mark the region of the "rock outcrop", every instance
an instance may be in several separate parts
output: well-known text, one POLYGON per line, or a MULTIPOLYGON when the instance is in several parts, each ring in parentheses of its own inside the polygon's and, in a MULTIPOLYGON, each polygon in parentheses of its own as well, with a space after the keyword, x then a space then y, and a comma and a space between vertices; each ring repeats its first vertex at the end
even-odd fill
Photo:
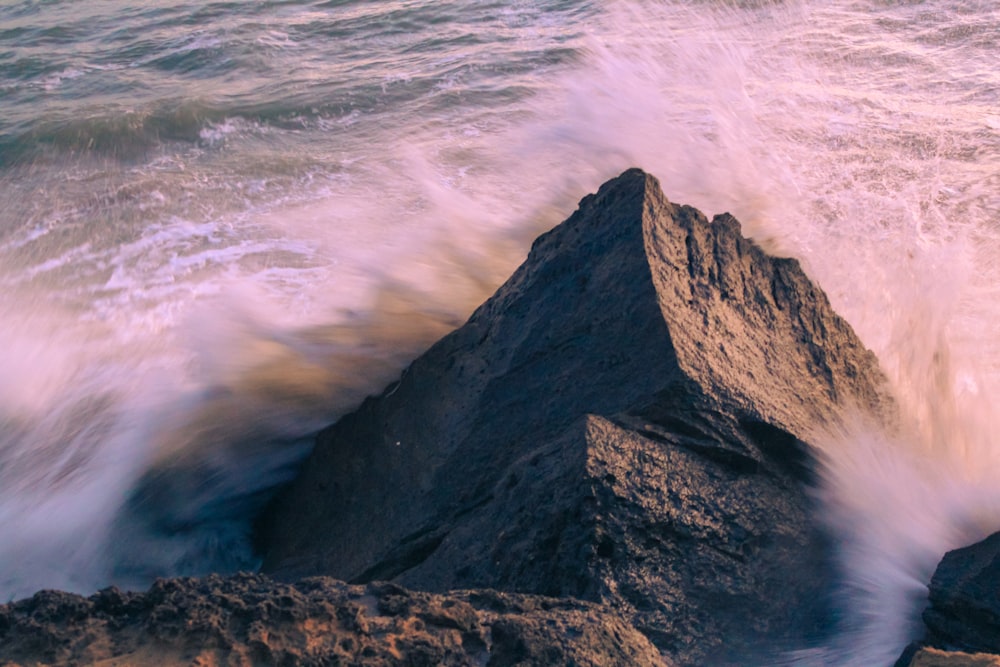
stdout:
POLYGON ((931 648, 921 648, 916 653, 911 661, 907 663, 910 667, 1000 667, 1000 656, 980 653, 972 654, 961 652, 955 652, 943 651, 931 648))
POLYGON ((936 570, 929 587, 930 606, 922 615, 928 630, 928 643, 934 646, 952 648, 975 652, 1000 653, 1000 531, 976 544, 947 553, 936 570))
MULTIPOLYGON (((814 436, 855 409, 886 422, 895 418, 876 361, 793 260, 770 257, 741 235, 738 222, 726 213, 708 221, 699 211, 667 202, 654 177, 632 169, 586 198, 571 218, 536 241, 525 263, 468 321, 413 362, 395 384, 322 432, 299 478, 272 503, 257 523, 265 570, 273 574, 164 580, 144 594, 108 589, 88 598, 53 591, 0 607, 0 664, 154 664, 549 665, 768 664, 772 656, 822 640, 834 625, 828 597, 833 581, 829 544, 813 508, 814 436)), ((964 592, 934 609, 968 611, 964 592)), ((963 575, 954 578, 962 591, 979 589, 963 575)), ((972 625, 979 629, 981 607, 973 605, 972 625)))
POLYGON ((423 590, 486 588, 582 599, 609 604, 679 664, 744 664, 817 639, 830 627, 827 593, 833 577, 826 537, 812 514, 810 441, 817 430, 838 421, 842 410, 861 409, 883 419, 892 419, 877 362, 794 260, 771 257, 741 235, 738 222, 727 213, 709 221, 697 210, 668 202, 654 177, 631 169, 587 198, 566 222, 537 239, 526 262, 467 322, 411 364, 395 384, 325 431, 299 477, 266 512, 258 524, 266 571, 285 579, 327 574, 356 583, 385 579, 423 590))
POLYGON ((112 666, 229 665, 350 665, 358 667, 519 666, 577 665, 595 667, 610 665, 656 666, 665 664, 646 638, 607 609, 584 602, 499 593, 495 591, 464 591, 445 596, 412 592, 391 583, 352 586, 326 578, 307 579, 293 585, 277 583, 262 575, 238 575, 226 578, 160 580, 146 593, 125 593, 109 588, 88 598, 49 590, 0 608, 0 665, 65 665, 96 664, 112 666))

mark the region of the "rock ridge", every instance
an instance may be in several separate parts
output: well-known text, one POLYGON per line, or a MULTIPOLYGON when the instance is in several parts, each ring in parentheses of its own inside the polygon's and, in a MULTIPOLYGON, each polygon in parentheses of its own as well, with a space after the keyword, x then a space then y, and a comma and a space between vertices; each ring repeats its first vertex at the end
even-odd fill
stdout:
POLYGON ((844 411, 859 410, 876 420, 892 421, 894 409, 876 360, 793 259, 773 258, 741 235, 738 221, 726 213, 710 221, 694 208, 669 203, 655 178, 632 168, 585 198, 571 218, 536 240, 525 262, 469 320, 412 363, 397 382, 321 433, 300 477, 271 505, 258 523, 266 570, 283 579, 325 574, 358 583, 384 578, 421 590, 486 588, 591 600, 616 608, 678 664, 733 664, 817 641, 832 626, 827 594, 832 583, 828 539, 816 523, 809 486, 814 467, 812 441, 817 431, 837 423, 844 411))
POLYGON ((88 597, 45 590, 28 599, 0 607, 0 665, 58 665, 99 664, 108 666, 215 665, 245 666, 282 665, 351 665, 357 667, 481 667, 568 665, 599 667, 607 665, 661 666, 666 665, 646 638, 606 608, 585 602, 501 593, 497 591, 459 591, 446 596, 414 592, 386 582, 355 587, 329 578, 306 579, 294 584, 281 584, 259 574, 241 574, 229 577, 183 578, 157 581, 147 593, 129 593, 110 588, 88 597))
MULTIPOLYGON (((536 240, 524 264, 465 323, 415 360, 395 383, 322 432, 301 473, 257 521, 266 574, 160 580, 145 594, 107 589, 89 598, 49 591, 0 607, 0 664, 461 665, 774 665, 788 651, 818 645, 833 630, 831 546, 813 507, 817 434, 855 412, 890 425, 896 418, 878 363, 793 259, 771 257, 742 235, 737 220, 726 213, 709 220, 696 209, 669 202, 654 177, 632 168, 583 199, 571 218, 536 240)), ((941 658, 924 649, 920 661, 941 658)))

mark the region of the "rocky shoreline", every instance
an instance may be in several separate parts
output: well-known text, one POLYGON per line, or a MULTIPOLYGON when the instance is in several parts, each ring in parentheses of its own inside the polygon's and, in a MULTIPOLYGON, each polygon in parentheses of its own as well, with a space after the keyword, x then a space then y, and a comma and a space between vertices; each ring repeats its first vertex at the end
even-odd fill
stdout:
POLYGON ((396 384, 323 432, 301 476, 273 503, 260 524, 266 571, 283 578, 328 575, 354 582, 385 578, 418 589, 493 588, 606 603, 623 614, 679 664, 734 664, 819 640, 832 621, 828 597, 833 584, 827 537, 813 517, 809 439, 818 425, 836 421, 842 404, 861 405, 890 420, 892 410, 877 363, 794 260, 773 258, 742 237, 731 215, 709 221, 698 211, 668 202, 655 179, 635 169, 606 184, 561 225, 536 240, 525 263, 466 323, 413 362, 396 384))
POLYGON ((111 587, 88 598, 57 592, 40 592, 32 598, 0 608, 0 634, 4 664, 201 665, 349 665, 370 666, 503 664, 660 665, 660 655, 644 636, 608 610, 585 602, 484 591, 465 591, 442 595, 414 592, 387 582, 355 587, 329 578, 307 579, 288 585, 254 573, 223 578, 218 576, 160 580, 146 593, 124 593, 111 587))
MULTIPOLYGON (((265 574, 162 580, 145 594, 106 590, 88 598, 50 591, 0 608, 0 663, 13 664, 657 665, 773 665, 790 651, 819 646, 836 628, 831 539, 815 516, 816 438, 848 416, 893 425, 896 409, 876 360, 793 259, 771 257, 741 235, 738 221, 726 213, 709 220, 697 210, 668 202, 655 178, 633 168, 586 197, 568 220, 537 239, 523 266, 463 324, 407 367, 400 380, 322 432, 299 477, 276 497, 257 522, 265 574)), ((1000 653, 1000 537, 948 555, 931 583, 925 642, 911 647, 897 665, 998 664, 971 653, 1000 653)))

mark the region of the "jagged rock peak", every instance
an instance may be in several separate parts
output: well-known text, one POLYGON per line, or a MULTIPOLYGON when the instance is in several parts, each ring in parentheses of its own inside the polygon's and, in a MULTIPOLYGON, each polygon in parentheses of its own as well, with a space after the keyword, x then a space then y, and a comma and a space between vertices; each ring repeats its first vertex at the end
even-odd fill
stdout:
POLYGON ((590 599, 616 607, 679 664, 721 663, 815 639, 829 624, 826 596, 830 578, 827 541, 811 511, 809 442, 815 429, 836 420, 845 406, 883 417, 891 410, 877 362, 794 260, 770 257, 740 233, 739 223, 727 213, 710 220, 694 208, 669 203, 655 178, 633 168, 583 199, 571 218, 536 240, 524 264, 462 325, 413 362, 396 383, 323 432, 301 475, 260 521, 266 569, 284 577, 325 574, 360 582, 384 578, 427 590, 484 587, 590 599))
POLYGON ((614 227, 641 226, 645 255, 662 314, 671 334, 680 369, 709 392, 725 397, 767 419, 778 420, 804 433, 810 424, 831 419, 830 407, 849 405, 878 413, 890 412, 876 358, 864 348, 847 323, 833 311, 825 294, 805 275, 796 259, 772 257, 742 235, 739 222, 728 213, 716 216, 710 221, 697 209, 667 201, 656 178, 638 169, 631 169, 601 187, 597 194, 584 198, 577 213, 564 224, 571 231, 598 238, 614 238, 614 227), (607 215, 587 215, 600 209, 620 211, 611 221, 607 215), (576 220, 589 221, 591 225, 573 224, 576 220))

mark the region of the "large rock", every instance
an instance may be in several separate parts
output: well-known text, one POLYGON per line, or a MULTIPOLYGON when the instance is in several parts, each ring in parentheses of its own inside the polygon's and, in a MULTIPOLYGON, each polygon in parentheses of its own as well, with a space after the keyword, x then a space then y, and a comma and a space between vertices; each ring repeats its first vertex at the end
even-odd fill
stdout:
POLYGON ((928 630, 928 643, 935 646, 975 652, 1000 653, 1000 531, 976 544, 949 552, 945 555, 934 574, 929 589, 930 606, 922 615, 928 630))
POLYGON ((826 538, 812 514, 810 440, 816 430, 837 422, 843 409, 862 409, 884 418, 891 411, 877 363, 794 260, 771 257, 741 235, 738 222, 727 213, 709 221, 697 210, 668 202, 654 177, 632 169, 584 199, 570 219, 536 240, 525 263, 467 322, 410 365, 398 382, 325 431, 297 481, 269 508, 259 523, 265 570, 287 579, 324 573, 357 582, 385 579, 428 590, 487 587, 611 603, 680 664, 741 663, 817 639, 829 628, 827 596, 832 577, 826 538))
POLYGON ((88 598, 51 591, 40 592, 32 598, 0 607, 0 664, 161 666, 180 665, 350 665, 358 667, 425 667, 481 665, 485 667, 571 665, 594 667, 629 665, 652 667, 665 664, 647 639, 607 609, 582 602, 503 594, 495 591, 466 591, 445 596, 411 592, 394 584, 349 585, 327 578, 308 579, 293 585, 277 583, 261 575, 238 575, 226 578, 160 580, 147 593, 125 593, 110 588, 88 598))

